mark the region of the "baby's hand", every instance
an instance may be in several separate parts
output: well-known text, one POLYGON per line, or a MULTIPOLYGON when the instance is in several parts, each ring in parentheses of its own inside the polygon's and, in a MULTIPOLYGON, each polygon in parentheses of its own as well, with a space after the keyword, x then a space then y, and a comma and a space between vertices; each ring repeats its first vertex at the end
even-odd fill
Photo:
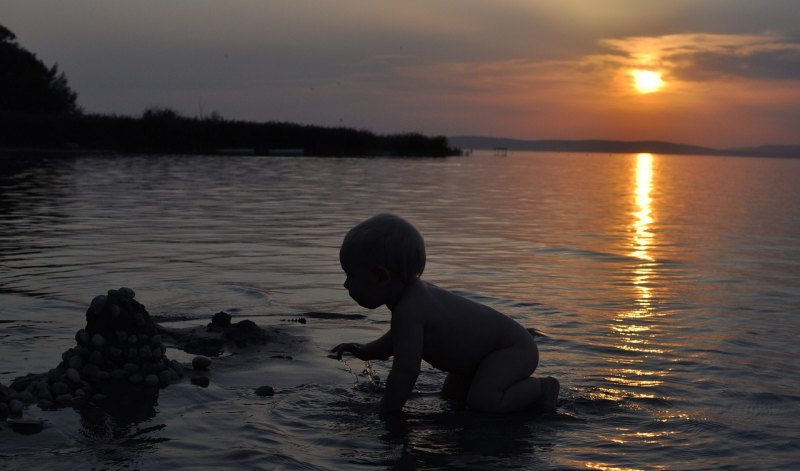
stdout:
POLYGON ((343 353, 350 353, 362 360, 368 360, 365 355, 364 345, 357 343, 342 343, 333 348, 328 356, 330 358, 341 360, 343 353))

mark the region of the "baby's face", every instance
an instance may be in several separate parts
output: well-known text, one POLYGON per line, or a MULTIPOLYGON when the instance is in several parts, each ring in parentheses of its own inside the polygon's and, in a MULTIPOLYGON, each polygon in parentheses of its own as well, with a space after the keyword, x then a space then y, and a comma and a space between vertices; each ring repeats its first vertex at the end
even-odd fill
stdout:
POLYGON ((346 275, 344 286, 348 291, 351 298, 355 300, 360 306, 370 309, 374 309, 385 304, 384 294, 384 288, 378 275, 378 269, 365 261, 350 257, 341 261, 342 267, 346 275))

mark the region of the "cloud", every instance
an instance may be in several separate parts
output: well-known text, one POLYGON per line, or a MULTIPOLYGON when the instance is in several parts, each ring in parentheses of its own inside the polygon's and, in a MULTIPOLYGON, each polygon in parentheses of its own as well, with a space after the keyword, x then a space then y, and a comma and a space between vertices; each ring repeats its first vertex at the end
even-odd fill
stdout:
POLYGON ((611 50, 611 54, 593 57, 595 62, 613 63, 618 66, 655 68, 663 70, 674 79, 689 81, 703 81, 736 77, 772 80, 800 80, 800 42, 788 37, 769 34, 752 35, 712 34, 693 33, 652 37, 634 37, 618 39, 605 39, 600 42, 611 50))

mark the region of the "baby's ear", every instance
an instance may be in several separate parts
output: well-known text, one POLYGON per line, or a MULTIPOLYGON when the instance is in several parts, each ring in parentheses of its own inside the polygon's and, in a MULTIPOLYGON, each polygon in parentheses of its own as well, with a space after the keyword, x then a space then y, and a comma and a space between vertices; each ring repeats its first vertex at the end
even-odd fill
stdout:
POLYGON ((378 266, 375 270, 376 274, 379 284, 387 284, 391 279, 391 275, 390 271, 386 268, 382 266, 378 266))

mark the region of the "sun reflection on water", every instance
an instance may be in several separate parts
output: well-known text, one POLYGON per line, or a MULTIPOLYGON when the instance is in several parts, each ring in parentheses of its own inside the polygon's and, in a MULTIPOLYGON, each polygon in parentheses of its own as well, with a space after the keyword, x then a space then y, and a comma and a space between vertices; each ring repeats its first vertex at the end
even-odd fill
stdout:
POLYGON ((630 255, 636 262, 630 272, 630 284, 635 289, 634 308, 616 313, 610 330, 616 337, 615 345, 618 350, 638 355, 631 358, 612 358, 608 360, 617 367, 611 369, 606 380, 627 389, 619 392, 623 396, 637 395, 642 388, 651 388, 661 385, 665 372, 649 370, 643 365, 648 357, 665 354, 665 350, 655 341, 657 324, 652 321, 659 316, 655 304, 651 286, 656 275, 655 271, 656 261, 650 250, 656 240, 652 228, 654 223, 653 196, 654 156, 647 153, 642 153, 635 156, 632 196, 634 208, 631 226, 630 255))

